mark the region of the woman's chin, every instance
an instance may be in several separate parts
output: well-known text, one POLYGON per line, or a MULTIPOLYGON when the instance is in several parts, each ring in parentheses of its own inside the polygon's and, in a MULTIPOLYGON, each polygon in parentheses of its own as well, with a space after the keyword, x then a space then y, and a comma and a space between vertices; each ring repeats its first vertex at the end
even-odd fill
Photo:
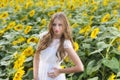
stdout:
POLYGON ((55 33, 55 35, 59 36, 61 34, 59 33, 55 33))
POLYGON ((61 36, 61 34, 57 33, 56 32, 55 36, 61 36))

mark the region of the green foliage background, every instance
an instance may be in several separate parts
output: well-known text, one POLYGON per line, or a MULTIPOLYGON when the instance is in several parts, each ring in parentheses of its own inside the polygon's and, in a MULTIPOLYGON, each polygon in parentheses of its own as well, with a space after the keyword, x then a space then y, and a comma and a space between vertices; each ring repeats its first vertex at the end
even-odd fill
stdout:
MULTIPOLYGON (((6 0, 0 0, 0 53, 0 80, 12 80, 15 75, 16 72, 13 67, 14 67, 14 63, 17 59, 15 58, 15 54, 16 50, 20 55, 23 50, 29 46, 32 46, 34 50, 35 50, 37 43, 33 42, 29 43, 28 45, 27 40, 28 39, 32 36, 39 38, 39 34, 47 29, 47 26, 50 20, 51 15, 55 13, 56 12, 63 12, 67 15, 68 19, 70 22, 73 34, 73 40, 79 44, 79 49, 77 52, 83 62, 85 69, 84 73, 67 74, 67 80, 119 80, 120 78, 120 25, 120 1, 118 0, 42 0, 20 0, 10 0, 12 1, 6 0), (12 42, 21 36, 22 36, 27 39, 26 40, 22 42, 15 45, 12 44, 12 42), (90 36, 92 32, 95 28, 99 28, 99 32, 95 38, 91 38, 91 36, 90 36), (18 24, 23 24, 23 29, 17 31, 13 28, 18 24), (25 34, 24 31, 27 25, 32 26, 32 28, 28 34, 25 34), (7 29, 7 27, 13 20, 16 24, 15 26, 11 26, 11 28, 7 29), (84 29, 84 33, 80 33, 80 30, 87 26, 91 26, 86 28, 89 30, 84 29), (30 14, 31 9, 32 10, 36 11, 35 12, 31 18, 30 14), (5 12, 9 13, 7 17, 6 17, 2 15, 5 12), (105 18, 103 17, 107 14, 111 15, 105 18), (100 21, 104 18, 105 22, 100 21), (110 76, 114 76, 113 78, 110 76), (114 75, 110 75, 113 74, 114 72, 114 75)), ((33 55, 29 56, 28 55, 23 65, 24 67, 25 74, 23 75, 22 80, 30 80, 33 78, 32 67, 33 55)), ((71 62, 64 62, 67 63, 63 66, 72 66, 71 62)))

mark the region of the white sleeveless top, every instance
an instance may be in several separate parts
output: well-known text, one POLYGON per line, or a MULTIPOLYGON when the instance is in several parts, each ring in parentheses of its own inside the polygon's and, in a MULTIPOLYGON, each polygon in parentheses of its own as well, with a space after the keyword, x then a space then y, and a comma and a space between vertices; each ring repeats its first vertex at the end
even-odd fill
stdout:
MULTIPOLYGON (((53 67, 61 68, 60 65, 61 64, 63 60, 62 61, 58 61, 58 56, 57 58, 56 53, 60 43, 60 39, 53 39, 53 41, 50 45, 50 46, 40 52, 39 59, 40 59, 39 64, 38 79, 41 80, 66 80, 65 75, 64 73, 63 73, 59 75, 55 78, 52 78, 48 77, 47 73, 51 71, 53 71, 53 67)), ((64 48, 73 48, 70 40, 65 40, 64 43, 63 47, 64 45, 64 48)))

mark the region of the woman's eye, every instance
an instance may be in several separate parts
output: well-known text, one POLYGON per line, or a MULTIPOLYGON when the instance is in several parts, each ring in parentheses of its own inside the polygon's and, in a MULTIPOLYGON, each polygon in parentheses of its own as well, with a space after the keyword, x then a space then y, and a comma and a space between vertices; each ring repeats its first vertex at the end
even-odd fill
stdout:
POLYGON ((56 26, 56 24, 51 24, 54 26, 56 26))
POLYGON ((62 26, 62 24, 59 24, 59 26, 62 26))

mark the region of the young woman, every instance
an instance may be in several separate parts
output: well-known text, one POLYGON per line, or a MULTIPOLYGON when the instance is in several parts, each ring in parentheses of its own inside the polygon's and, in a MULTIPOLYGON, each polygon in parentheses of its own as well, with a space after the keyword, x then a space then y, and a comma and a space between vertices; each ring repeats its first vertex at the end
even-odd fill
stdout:
POLYGON ((79 57, 75 51, 74 52, 73 41, 71 34, 70 27, 67 19, 64 13, 62 12, 60 12, 53 15, 49 24, 48 32, 41 38, 40 39, 39 43, 34 56, 33 66, 34 68, 34 80, 66 80, 65 75, 65 73, 70 74, 68 73, 78 72, 82 72, 84 69, 83 65, 79 57), (74 66, 62 69, 60 66, 63 60, 67 55, 74 63, 76 65, 74 66))

